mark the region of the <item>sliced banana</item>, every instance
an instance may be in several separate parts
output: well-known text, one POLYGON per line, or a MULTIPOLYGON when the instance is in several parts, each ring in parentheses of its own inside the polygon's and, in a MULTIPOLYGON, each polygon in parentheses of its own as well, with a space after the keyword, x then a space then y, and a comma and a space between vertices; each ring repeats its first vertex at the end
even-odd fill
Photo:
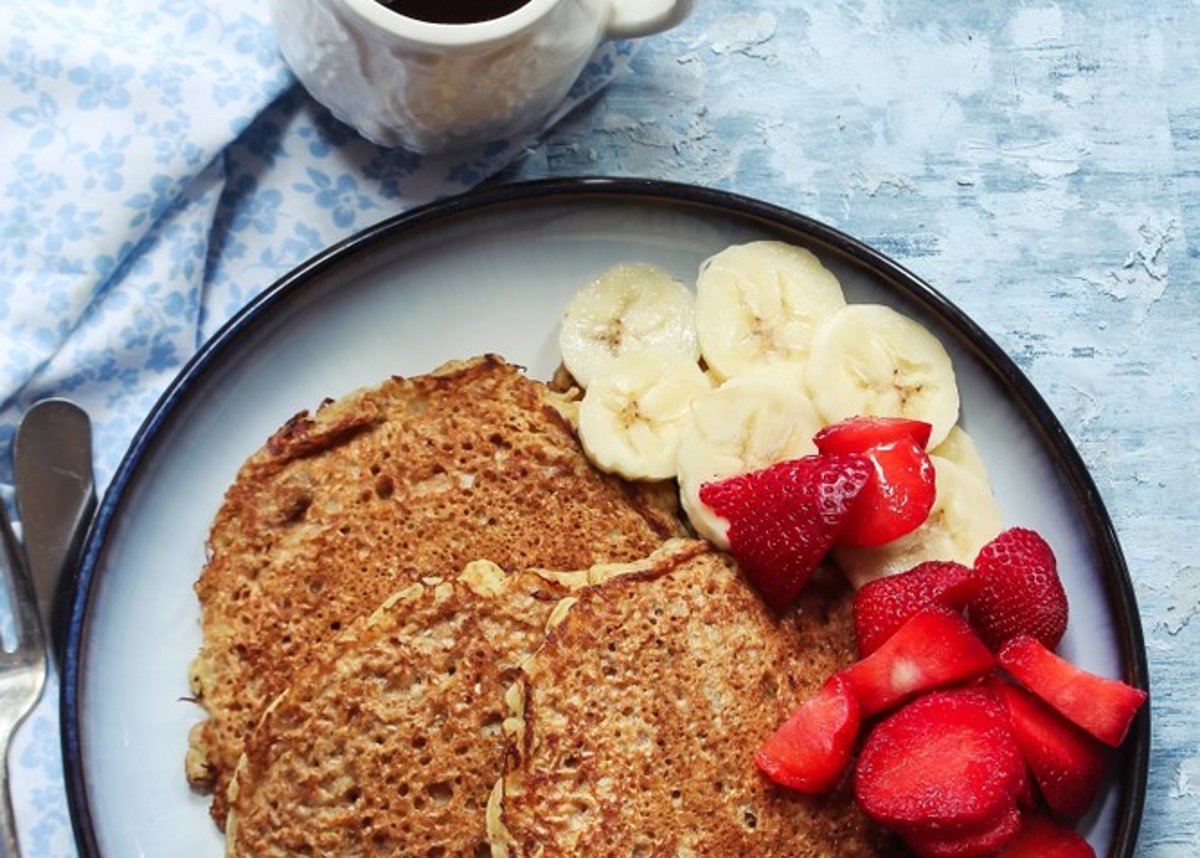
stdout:
POLYGON ((806 375, 809 394, 825 421, 832 423, 856 415, 893 416, 927 421, 933 427, 928 447, 932 449, 942 442, 959 417, 959 394, 951 359, 938 339, 919 323, 889 307, 877 304, 855 304, 844 307, 825 321, 814 334, 806 375))
POLYGON ((700 501, 699 492, 703 483, 753 471, 778 462, 817 452, 811 438, 822 425, 815 408, 803 392, 761 377, 730 380, 715 390, 697 397, 691 404, 691 419, 684 427, 680 437, 677 464, 681 504, 695 530, 720 548, 728 549, 728 522, 700 501))
POLYGON ((750 368, 744 373, 725 382, 725 384, 732 384, 746 382, 759 382, 797 392, 808 399, 804 367, 798 364, 770 363, 750 368))
POLYGON ((990 483, 990 477, 987 467, 972 438, 959 425, 955 425, 940 444, 930 451, 931 454, 955 463, 984 481, 990 483))
POLYGON ((559 343, 564 365, 579 384, 586 388, 604 367, 620 355, 650 347, 664 348, 694 363, 700 359, 695 326, 695 299, 688 287, 661 268, 647 264, 621 264, 608 269, 581 289, 567 305, 560 330, 559 343))
POLYGON ((882 546, 871 548, 834 548, 832 555, 835 562, 855 587, 860 588, 872 580, 905 571, 926 560, 953 560, 971 566, 980 549, 1003 530, 1003 517, 988 482, 953 461, 931 455, 935 470, 936 499, 928 519, 913 532, 882 546))
POLYGON ((696 362, 667 348, 649 348, 623 355, 613 360, 592 381, 579 405, 578 432, 586 453, 599 469, 633 480, 659 480, 674 477, 680 433, 690 420, 690 406, 693 399, 711 389, 711 382, 696 362))
POLYGON ((723 379, 738 377, 756 366, 775 363, 804 365, 816 326, 846 304, 840 281, 808 250, 777 241, 760 241, 728 247, 704 262, 698 276, 695 320, 701 353, 709 367, 723 379))

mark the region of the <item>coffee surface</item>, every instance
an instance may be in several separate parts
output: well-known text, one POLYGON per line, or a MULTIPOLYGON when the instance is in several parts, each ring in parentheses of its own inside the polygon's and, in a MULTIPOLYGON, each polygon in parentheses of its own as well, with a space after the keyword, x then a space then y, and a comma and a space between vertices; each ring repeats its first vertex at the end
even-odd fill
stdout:
POLYGON ((462 24, 477 23, 496 19, 515 11, 526 4, 530 0, 374 0, 380 5, 406 17, 431 23, 446 24, 462 24))

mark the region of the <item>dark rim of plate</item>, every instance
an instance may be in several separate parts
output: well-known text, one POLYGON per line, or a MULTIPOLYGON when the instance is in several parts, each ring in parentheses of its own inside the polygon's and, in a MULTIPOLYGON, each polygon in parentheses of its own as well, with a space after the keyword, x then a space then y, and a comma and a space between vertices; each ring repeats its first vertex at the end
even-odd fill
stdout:
MULTIPOLYGON (((61 687, 61 735, 69 808, 78 848, 85 858, 101 855, 90 809, 82 748, 81 699, 89 603, 107 539, 139 464, 174 412, 188 399, 197 383, 235 341, 250 334, 259 320, 327 272, 407 232, 428 229, 474 212, 530 203, 601 200, 704 210, 750 222, 779 235, 822 247, 909 297, 959 338, 961 345, 982 363, 1038 432, 1084 512, 1092 540, 1103 561, 1104 587, 1118 621, 1117 634, 1128 683, 1148 690, 1149 674, 1142 627, 1130 575, 1112 522, 1094 482, 1075 446, 1045 400, 1015 363, 977 324, 928 284, 883 254, 827 225, 778 206, 722 190, 650 179, 584 177, 540 180, 487 187, 426 205, 384 220, 326 249, 275 282, 233 317, 188 361, 143 422, 109 485, 90 528, 72 599, 61 687)), ((1121 791, 1111 856, 1133 858, 1144 806, 1150 753, 1150 703, 1139 713, 1114 765, 1121 791)))

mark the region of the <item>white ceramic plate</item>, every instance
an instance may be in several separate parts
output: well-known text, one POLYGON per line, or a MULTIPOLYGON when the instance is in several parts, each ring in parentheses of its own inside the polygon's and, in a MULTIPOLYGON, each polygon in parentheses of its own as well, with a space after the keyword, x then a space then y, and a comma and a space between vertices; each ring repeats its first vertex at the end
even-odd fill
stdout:
MULTIPOLYGON (((73 819, 81 851, 86 856, 221 856, 224 842, 207 816, 208 800, 189 791, 182 772, 188 730, 203 714, 188 698, 187 666, 201 644, 193 585, 203 564, 206 530, 240 463, 294 413, 392 374, 423 374, 448 359, 492 351, 526 366, 533 376, 547 379, 557 364, 557 323, 566 301, 582 285, 612 263, 638 261, 657 264, 692 282, 701 260, 732 243, 772 237, 809 246, 841 278, 849 301, 887 302, 936 330, 953 357, 963 395, 962 421, 988 463, 1007 523, 1036 527, 1053 544, 1071 602, 1073 617, 1061 651, 1084 668, 1146 687, 1147 669, 1136 605, 1120 549, 1094 486, 1059 423, 1017 368, 979 328, 930 288, 878 253, 827 227, 786 211, 721 192, 657 182, 600 179, 534 183, 483 191, 398 217, 332 248, 273 286, 220 332, 184 370, 143 426, 103 501, 86 550, 74 606, 63 686, 64 746, 73 819)), ((1149 716, 1145 710, 1112 765, 1102 798, 1079 826, 1100 854, 1132 856, 1141 813, 1148 762, 1149 716)))

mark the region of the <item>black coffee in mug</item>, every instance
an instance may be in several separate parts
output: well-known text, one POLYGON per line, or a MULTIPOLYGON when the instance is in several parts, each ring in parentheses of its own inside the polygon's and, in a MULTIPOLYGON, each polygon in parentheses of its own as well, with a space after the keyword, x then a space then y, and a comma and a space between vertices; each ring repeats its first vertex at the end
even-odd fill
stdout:
POLYGON ((430 23, 443 24, 466 24, 483 22, 502 17, 524 6, 530 0, 374 0, 380 5, 406 17, 430 23))

